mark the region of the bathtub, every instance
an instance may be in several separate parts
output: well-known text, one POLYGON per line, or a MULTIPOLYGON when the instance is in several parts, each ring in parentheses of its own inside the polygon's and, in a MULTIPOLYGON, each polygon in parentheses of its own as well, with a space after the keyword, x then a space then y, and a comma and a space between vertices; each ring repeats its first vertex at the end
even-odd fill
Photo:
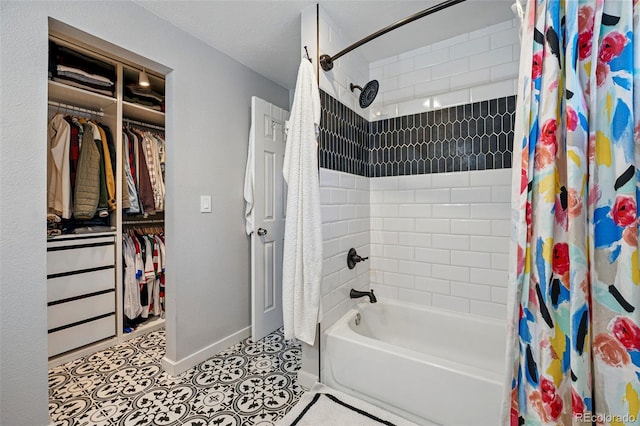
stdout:
POLYGON ((362 303, 350 311, 327 330, 323 337, 322 380, 326 385, 353 395, 422 425, 483 426, 497 426, 499 422, 505 360, 506 322, 478 316, 468 315, 387 300, 376 304, 362 303))

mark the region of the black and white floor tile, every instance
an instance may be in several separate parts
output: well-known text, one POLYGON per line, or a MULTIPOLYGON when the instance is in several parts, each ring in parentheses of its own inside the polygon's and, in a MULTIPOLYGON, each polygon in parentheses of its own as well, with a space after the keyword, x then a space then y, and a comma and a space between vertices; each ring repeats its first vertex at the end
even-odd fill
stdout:
POLYGON ((168 376, 161 367, 161 360, 164 355, 165 339, 164 330, 158 330, 92 355, 65 364, 49 371, 49 414, 55 425, 102 426, 145 426, 149 425, 170 426, 179 425, 202 426, 264 426, 273 425, 295 405, 304 391, 296 382, 301 356, 301 346, 285 342, 281 329, 256 342, 248 338, 176 377, 168 376))

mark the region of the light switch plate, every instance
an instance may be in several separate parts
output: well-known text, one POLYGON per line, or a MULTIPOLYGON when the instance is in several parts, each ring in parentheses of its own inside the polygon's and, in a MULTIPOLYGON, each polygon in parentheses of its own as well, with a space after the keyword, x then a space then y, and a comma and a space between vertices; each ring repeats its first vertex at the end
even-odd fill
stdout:
POLYGON ((205 213, 212 213, 211 196, 209 195, 201 195, 201 201, 200 212, 205 213))

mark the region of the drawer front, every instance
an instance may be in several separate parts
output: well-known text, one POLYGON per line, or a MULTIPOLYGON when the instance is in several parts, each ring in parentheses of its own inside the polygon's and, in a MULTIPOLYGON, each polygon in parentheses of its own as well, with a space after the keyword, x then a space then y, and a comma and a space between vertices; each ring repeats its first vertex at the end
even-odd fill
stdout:
POLYGON ((105 314, 115 312, 115 291, 110 291, 107 293, 48 306, 47 310, 48 324, 48 329, 51 330, 63 326, 105 314))
POLYGON ((75 236, 69 235, 60 237, 47 241, 47 248, 53 248, 88 245, 89 244, 97 244, 102 243, 115 242, 115 235, 97 236, 88 235, 79 235, 75 236))
POLYGON ((47 256, 47 274, 49 275, 101 267, 115 264, 115 247, 112 242, 98 243, 107 245, 67 247, 48 247, 47 256))
POLYGON ((103 339, 111 337, 115 335, 115 315, 111 315, 104 318, 89 322, 48 334, 48 353, 49 357, 57 355, 103 339))
POLYGON ((115 289, 115 275, 114 268, 107 269, 53 278, 47 279, 47 303, 92 293, 111 289, 115 289))

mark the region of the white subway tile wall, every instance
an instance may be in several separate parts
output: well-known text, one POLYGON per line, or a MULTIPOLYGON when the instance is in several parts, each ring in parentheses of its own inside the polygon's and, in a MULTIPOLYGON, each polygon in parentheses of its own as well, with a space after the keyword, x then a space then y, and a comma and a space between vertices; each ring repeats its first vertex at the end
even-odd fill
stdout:
MULTIPOLYGON (((357 49, 335 61, 333 69, 328 72, 320 70, 320 78, 319 87, 331 96, 339 101, 364 118, 368 118, 368 110, 359 108, 358 101, 360 92, 356 89, 353 93, 349 88, 351 83, 362 86, 369 81, 369 64, 357 49)), ((319 38, 320 54, 334 55, 352 42, 346 39, 342 32, 320 5, 319 26, 319 38)), ((403 69, 399 61, 393 61, 392 68, 397 69, 403 69)), ((383 74, 383 68, 379 71, 383 74)))
MULTIPOLYGON (((371 257, 370 248, 369 178, 332 170, 321 168, 320 173, 321 202, 323 231, 323 250, 324 260, 321 290, 323 314, 321 325, 322 331, 330 326, 356 303, 348 297, 351 288, 366 291, 370 289, 370 269, 373 259, 360 263, 352 270, 347 269, 347 251, 353 246, 362 257, 371 257)), ((400 253, 393 253, 394 247, 390 246, 391 254, 399 257, 400 253)))
MULTIPOLYGON (((506 315, 506 293, 510 224, 510 163, 497 166, 505 169, 444 173, 438 168, 424 174, 368 178, 354 174, 377 175, 361 171, 338 155, 356 150, 333 135, 331 120, 325 119, 328 135, 321 160, 320 178, 324 245, 324 276, 322 284, 323 330, 330 326, 356 303, 348 295, 350 288, 365 290, 374 288, 379 298, 390 298, 462 312, 502 318, 506 315), (370 259, 350 271, 346 264, 346 253, 351 246, 370 259), (353 174, 330 170, 324 167, 348 171, 353 174)), ((368 64, 357 50, 336 61, 332 71, 320 73, 320 88, 354 112, 370 121, 406 116, 476 102, 511 96, 516 93, 519 55, 518 21, 514 19, 368 64), (349 83, 361 85, 372 79, 380 80, 380 91, 374 104, 368 109, 359 109, 357 102, 358 94, 349 90, 349 83)), ((320 53, 335 53, 349 44, 321 6, 320 21, 320 53)), ((356 160, 369 162, 364 153, 356 160)), ((479 134, 486 130, 480 125, 479 134)))
POLYGON ((493 170, 370 178, 371 222, 370 246, 371 250, 370 276, 372 288, 382 296, 458 311, 500 318, 506 318, 506 293, 510 223, 509 219, 510 205, 509 192, 512 169, 493 170))
POLYGON ((517 19, 513 19, 410 51, 374 62, 369 64, 369 78, 381 80, 380 91, 376 100, 369 110, 369 121, 418 113, 441 108, 513 95, 516 93, 519 64, 520 41, 518 33, 519 23, 517 19))

